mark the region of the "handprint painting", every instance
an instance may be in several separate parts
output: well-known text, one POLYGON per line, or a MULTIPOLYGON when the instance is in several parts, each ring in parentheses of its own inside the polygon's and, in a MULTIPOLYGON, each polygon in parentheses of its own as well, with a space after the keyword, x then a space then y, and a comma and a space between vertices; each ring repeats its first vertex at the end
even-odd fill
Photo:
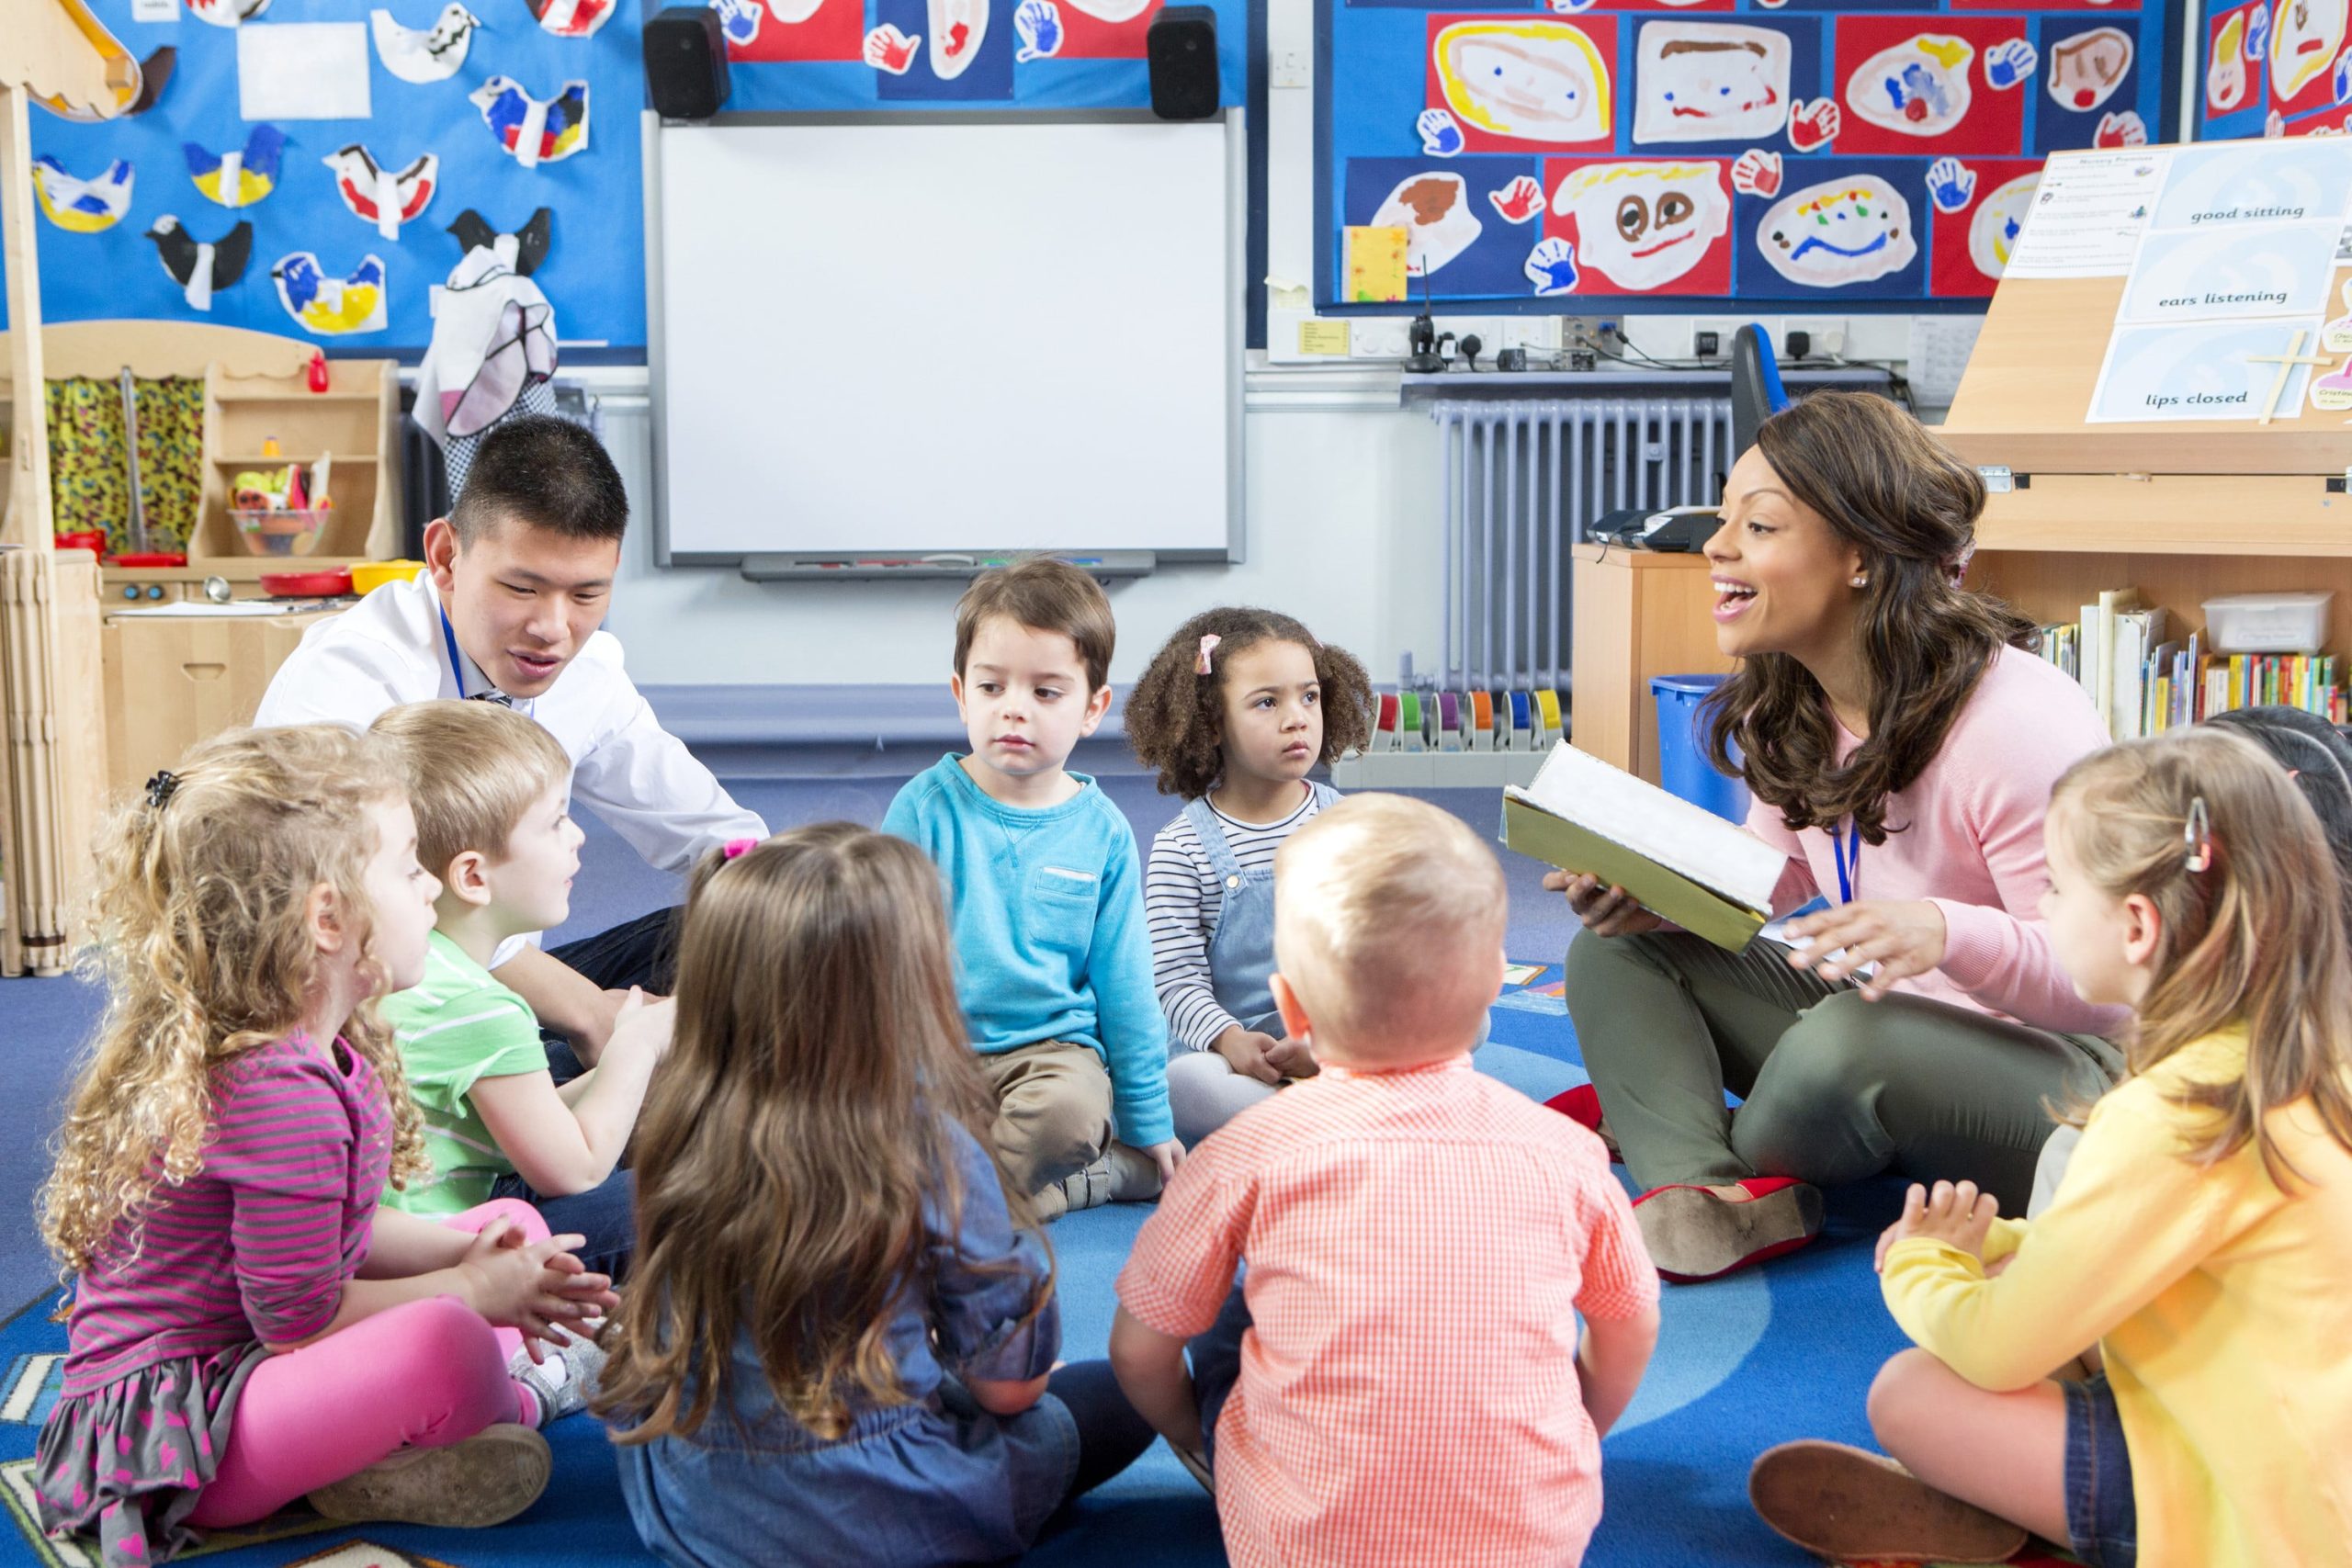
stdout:
POLYGON ((1770 208, 1757 228, 1757 246, 1767 262, 1789 282, 1814 288, 1832 288, 1879 279, 1907 267, 1917 256, 1917 231, 1909 203, 1889 182, 1876 175, 1859 174, 1798 189, 1770 208))
POLYGON ((1437 272, 1476 243, 1484 228, 1472 206, 1466 182, 1457 174, 1431 172, 1414 175, 1398 184, 1372 217, 1371 226, 1403 228, 1407 233, 1407 272, 1409 276, 1427 276, 1437 272))
POLYGON ((1634 138, 1636 143, 1707 142, 1733 140, 1760 140, 1777 136, 1786 124, 1790 99, 1791 44, 1786 33, 1760 27, 1666 20, 1643 24, 1638 36, 1634 138))
POLYGON ((1968 75, 1976 51, 1965 39, 1945 34, 1919 34, 1871 56, 1849 78, 1844 94, 1847 107, 1862 119, 1884 129, 1924 139, 1940 137, 1956 128, 1966 115, 1973 96, 1968 75))
POLYGON ((1449 108, 1468 134, 1474 149, 1534 143, 1569 146, 1606 144, 1613 136, 1612 94, 1607 60, 1614 54, 1614 24, 1527 17, 1431 18, 1430 105, 1449 108))
MULTIPOLYGON (((1650 292, 1675 284, 1677 292, 1727 291, 1729 279, 1728 234, 1733 204, 1722 162, 1696 160, 1588 162, 1571 166, 1555 186, 1547 232, 1573 241, 1577 263, 1585 274, 1580 292, 1650 292)), ((1547 175, 1564 165, 1547 164, 1547 175)))
POLYGON ((2103 106, 2122 85, 2129 76, 2135 51, 2132 36, 2119 28, 2104 27, 2061 39, 2051 46, 2046 88, 2052 101, 2064 109, 2086 114, 2103 106))

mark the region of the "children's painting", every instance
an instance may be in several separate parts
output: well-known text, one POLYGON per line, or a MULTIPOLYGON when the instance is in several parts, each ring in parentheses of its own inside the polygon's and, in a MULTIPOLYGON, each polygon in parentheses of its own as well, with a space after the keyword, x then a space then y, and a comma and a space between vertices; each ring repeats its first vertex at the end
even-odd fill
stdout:
POLYGON ((1733 198, 1726 165, 1718 160, 1548 160, 1544 176, 1552 191, 1544 234, 1572 247, 1578 276, 1575 292, 1596 295, 1727 291, 1731 276, 1729 235, 1733 198))
POLYGON ((2346 46, 2347 9, 2352 0, 2274 0, 2268 28, 2268 94, 2272 109, 2287 118, 2339 103, 2346 96, 2335 85, 2339 61, 2346 46))
POLYGON ((1616 51, 1615 23, 1611 19, 1440 16, 1430 18, 1426 108, 1446 110, 1462 129, 1470 151, 1523 150, 1532 146, 1570 148, 1608 146, 1614 133, 1611 62, 1616 51))
MULTIPOLYGON (((1423 251, 1453 258, 1415 276, 1415 299, 1509 301, 1515 309, 1573 311, 1583 296, 1608 295, 1631 309, 1689 310, 1694 300, 1920 303, 1978 308, 1998 284, 2045 156, 2063 150, 2134 147, 2177 139, 2181 116, 2179 7, 2150 0, 1524 0, 1510 13, 1453 8, 1460 0, 1316 0, 1317 304, 1347 308, 1340 229, 1364 222, 1416 169, 1459 176, 1457 244, 1434 231, 1423 251)), ((2226 60, 2197 65, 2210 111, 2226 106, 2259 133, 2271 105, 2278 0, 2211 0, 2198 34, 2226 43, 2226 60)), ((2285 117, 2288 135, 2352 123, 2352 38, 2343 39, 2312 107, 2285 117)), ((2311 13, 2288 30, 2339 37, 2349 0, 2305 0, 2311 13)))

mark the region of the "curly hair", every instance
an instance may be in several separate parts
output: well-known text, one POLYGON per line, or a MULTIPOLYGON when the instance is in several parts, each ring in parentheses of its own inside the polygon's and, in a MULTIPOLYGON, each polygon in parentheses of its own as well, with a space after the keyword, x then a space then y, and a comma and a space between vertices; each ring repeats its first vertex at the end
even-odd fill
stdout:
MULTIPOLYGON (((290 1034, 300 1022, 319 960, 304 914, 311 888, 330 887, 343 909, 368 910, 364 870, 379 848, 367 807, 404 795, 399 771, 382 743, 335 725, 232 731, 195 747, 178 766, 176 786, 158 799, 153 790, 120 806, 101 834, 94 949, 84 966, 108 983, 108 1009, 81 1069, 37 1205, 43 1238, 66 1276, 135 1258, 143 1241, 143 1212, 157 1185, 180 1186, 200 1170, 216 1071, 251 1050, 290 1034)), ((402 1180, 427 1171, 421 1115, 408 1089, 395 1042, 369 1000, 345 1024, 341 1038, 373 1067, 388 1099, 393 1132, 392 1177, 402 1180)), ((385 981, 366 921, 361 922, 361 983, 372 998, 385 981)))
POLYGON ((1158 790, 1190 800, 1205 796, 1223 776, 1224 678, 1232 657, 1261 642, 1289 642, 1308 650, 1313 659, 1324 709, 1322 764, 1368 746, 1375 698, 1362 662, 1342 649, 1317 641, 1296 619, 1268 609, 1245 606, 1214 608, 1186 621, 1157 653, 1129 695, 1124 714, 1127 738, 1137 758, 1158 771, 1158 790), (1197 673, 1200 642, 1206 635, 1217 637, 1211 674, 1197 673))
POLYGON ((1909 786, 1938 755, 1954 720, 2004 647, 2031 648, 2038 634, 2033 623, 1996 598, 1956 586, 1951 570, 1969 550, 1986 494, 1981 479, 1905 412, 1874 394, 1829 390, 1815 393, 1768 418, 1758 430, 1757 445, 1790 493, 1823 518, 1838 543, 1860 552, 1867 578, 1855 628, 1863 667, 1873 672, 1868 739, 1840 764, 1837 724, 1815 677, 1787 652, 1748 656, 1702 705, 1703 747, 1717 770, 1742 776, 1756 798, 1778 809, 1790 831, 1851 820, 1864 843, 1881 845, 1891 830, 1884 819, 1888 797, 1909 786))

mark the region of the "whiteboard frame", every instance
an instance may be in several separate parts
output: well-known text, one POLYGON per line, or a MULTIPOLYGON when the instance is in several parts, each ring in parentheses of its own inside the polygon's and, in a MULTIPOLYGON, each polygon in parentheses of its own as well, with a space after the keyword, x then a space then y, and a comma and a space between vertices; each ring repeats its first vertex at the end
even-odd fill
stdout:
MULTIPOLYGON (((662 236, 663 193, 661 139, 667 134, 690 135, 705 128, 899 124, 947 125, 1165 123, 1146 110, 895 111, 871 114, 757 112, 718 115, 708 121, 666 121, 650 108, 641 111, 647 305, 647 355, 651 434, 650 480, 655 566, 740 566, 752 557, 829 552, 673 551, 669 517, 662 236)), ((1157 561, 1233 564, 1246 561, 1246 456, 1244 414, 1246 377, 1247 115, 1240 106, 1227 106, 1210 119, 1225 129, 1227 242, 1225 275, 1227 439, 1227 543, 1223 548, 1152 550, 1157 561)), ((967 547, 976 556, 1015 554, 1030 547, 983 539, 967 547)), ((1099 553, 1074 547, 1056 554, 1099 553)))

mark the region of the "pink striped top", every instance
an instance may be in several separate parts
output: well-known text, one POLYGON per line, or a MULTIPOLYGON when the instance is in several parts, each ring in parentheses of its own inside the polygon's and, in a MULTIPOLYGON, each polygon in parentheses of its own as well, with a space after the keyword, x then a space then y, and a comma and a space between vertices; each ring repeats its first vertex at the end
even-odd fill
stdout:
POLYGON ((177 1188, 158 1184, 146 1207, 145 1242, 137 1258, 122 1259, 123 1224, 79 1282, 72 1314, 62 1393, 78 1397, 165 1359, 206 1356, 254 1340, 281 1344, 314 1335, 333 1318, 343 1287, 368 1256, 373 1219, 390 1161, 390 1121, 383 1089, 368 1063, 338 1041, 331 1053, 298 1035, 256 1048, 215 1070, 213 1117, 198 1174, 177 1188))

